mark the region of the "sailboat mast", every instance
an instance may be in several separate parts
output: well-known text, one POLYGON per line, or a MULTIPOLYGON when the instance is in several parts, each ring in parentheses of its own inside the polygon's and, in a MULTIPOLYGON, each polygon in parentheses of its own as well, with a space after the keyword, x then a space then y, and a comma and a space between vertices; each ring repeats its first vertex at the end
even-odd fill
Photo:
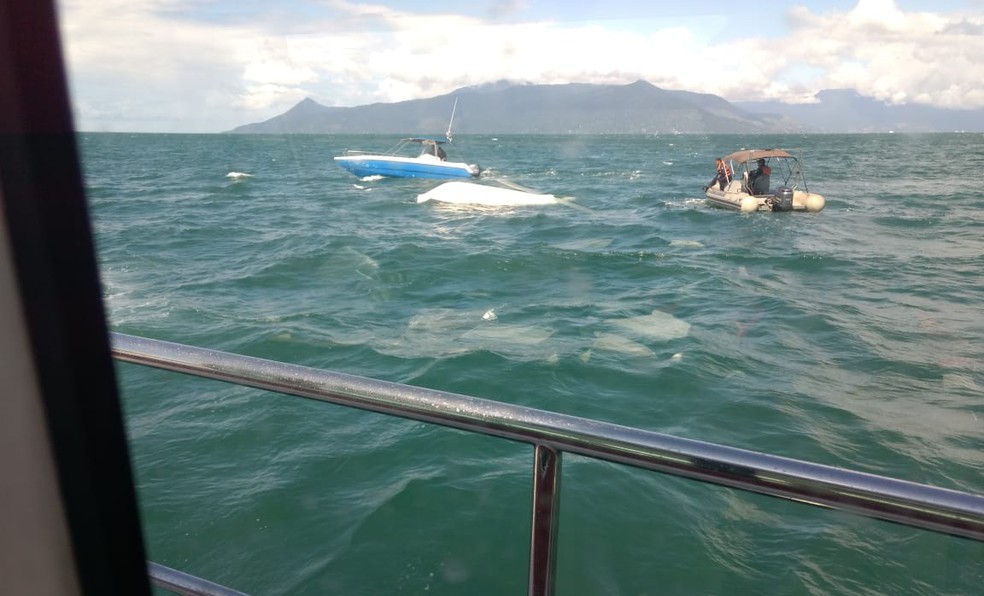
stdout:
POLYGON ((447 130, 446 135, 448 142, 452 141, 451 131, 454 117, 458 100, 456 96, 454 103, 451 116, 447 130))

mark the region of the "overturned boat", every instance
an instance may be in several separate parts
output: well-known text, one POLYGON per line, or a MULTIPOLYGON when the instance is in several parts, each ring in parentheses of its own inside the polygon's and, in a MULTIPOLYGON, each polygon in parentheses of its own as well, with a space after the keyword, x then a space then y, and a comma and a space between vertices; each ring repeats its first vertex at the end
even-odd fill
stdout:
POLYGON ((552 194, 541 193, 523 186, 503 180, 492 180, 487 183, 453 181, 444 183, 429 191, 417 196, 417 202, 422 203, 434 201, 464 205, 478 205, 495 207, 543 205, 559 203, 561 199, 552 194))
POLYGON ((795 211, 818 212, 824 208, 825 200, 823 196, 808 190, 803 172, 801 160, 787 151, 780 149, 740 150, 720 158, 717 176, 704 190, 709 204, 716 207, 746 212, 769 211, 795 211))

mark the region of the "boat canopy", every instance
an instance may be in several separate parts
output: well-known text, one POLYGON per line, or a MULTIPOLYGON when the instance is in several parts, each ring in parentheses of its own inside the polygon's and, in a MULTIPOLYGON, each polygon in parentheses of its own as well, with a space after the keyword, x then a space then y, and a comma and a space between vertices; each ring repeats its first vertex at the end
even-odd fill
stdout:
POLYGON ((784 158, 796 158, 785 150, 777 149, 768 149, 766 150, 740 150, 732 153, 722 158, 725 161, 732 161, 738 163, 743 163, 761 158, 771 158, 775 157, 784 158))
POLYGON ((408 138, 401 139, 401 143, 425 143, 444 144, 449 141, 439 139, 418 137, 408 138))

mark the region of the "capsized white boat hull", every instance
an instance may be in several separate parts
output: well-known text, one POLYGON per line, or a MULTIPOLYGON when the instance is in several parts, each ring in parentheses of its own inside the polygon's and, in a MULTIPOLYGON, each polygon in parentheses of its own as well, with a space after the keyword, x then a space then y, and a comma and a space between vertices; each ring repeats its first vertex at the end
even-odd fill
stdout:
POLYGON ((445 182, 430 191, 418 195, 417 202, 422 203, 433 200, 446 203, 482 205, 489 206, 518 206, 557 204, 561 200, 553 194, 542 194, 518 188, 508 188, 469 182, 456 182, 445 182))

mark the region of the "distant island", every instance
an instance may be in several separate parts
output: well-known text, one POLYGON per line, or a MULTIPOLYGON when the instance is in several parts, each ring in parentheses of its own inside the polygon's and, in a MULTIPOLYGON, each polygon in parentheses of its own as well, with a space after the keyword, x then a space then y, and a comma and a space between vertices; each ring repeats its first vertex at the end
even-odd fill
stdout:
POLYGON ((925 132, 984 132, 984 110, 952 110, 920 105, 891 105, 863 96, 852 90, 825 90, 817 94, 814 103, 746 102, 732 103, 715 95, 663 89, 644 81, 623 85, 578 84, 538 85, 504 81, 458 89, 451 93, 431 98, 351 107, 328 107, 308 98, 281 115, 262 122, 244 125, 227 132, 235 134, 435 134, 445 131, 455 97, 459 102, 454 131, 463 134, 711 134, 925 132))

